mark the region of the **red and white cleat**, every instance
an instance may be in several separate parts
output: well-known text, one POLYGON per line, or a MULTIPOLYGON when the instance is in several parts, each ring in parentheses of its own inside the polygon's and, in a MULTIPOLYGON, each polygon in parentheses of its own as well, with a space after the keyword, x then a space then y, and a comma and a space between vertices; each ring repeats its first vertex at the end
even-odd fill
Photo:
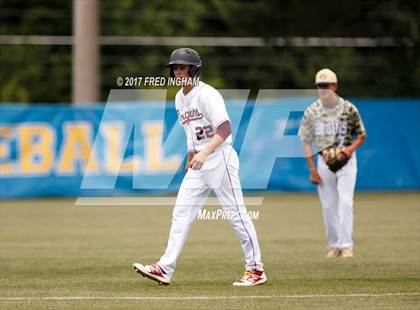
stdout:
POLYGON ((233 286, 252 286, 262 284, 266 282, 267 282, 267 277, 264 271, 254 270, 246 270, 242 278, 238 281, 233 283, 233 286))
POLYGON ((169 285, 170 283, 170 278, 164 270, 158 264, 148 265, 143 265, 139 263, 134 263, 132 267, 136 272, 140 274, 144 277, 146 277, 159 283, 159 285, 169 285))
POLYGON ((333 258, 340 257, 342 254, 340 249, 334 247, 330 247, 327 254, 326 253, 326 258, 333 258))

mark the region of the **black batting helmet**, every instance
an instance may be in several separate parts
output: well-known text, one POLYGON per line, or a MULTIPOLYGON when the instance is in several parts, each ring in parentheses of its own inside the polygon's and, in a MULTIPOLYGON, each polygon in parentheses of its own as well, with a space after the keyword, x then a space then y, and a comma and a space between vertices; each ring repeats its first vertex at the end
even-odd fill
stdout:
POLYGON ((194 50, 190 48, 180 48, 173 51, 166 66, 170 68, 170 76, 174 78, 173 65, 177 64, 188 65, 190 66, 189 73, 190 77, 194 77, 199 75, 202 64, 199 54, 194 50))

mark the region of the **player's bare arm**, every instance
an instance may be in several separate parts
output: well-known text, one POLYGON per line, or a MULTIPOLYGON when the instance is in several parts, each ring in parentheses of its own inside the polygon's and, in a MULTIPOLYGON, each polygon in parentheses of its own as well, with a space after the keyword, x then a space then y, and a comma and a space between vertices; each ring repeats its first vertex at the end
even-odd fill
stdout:
POLYGON ((187 172, 190 167, 192 159, 193 159, 194 155, 195 155, 193 151, 189 151, 187 155, 187 160, 185 168, 185 172, 187 172))
POLYGON ((360 135, 354 140, 350 146, 344 148, 342 151, 347 157, 350 157, 355 150, 366 140, 367 136, 365 133, 364 135, 360 135))
POLYGON ((205 148, 195 155, 190 164, 190 167, 195 170, 200 170, 210 153, 211 153, 222 144, 231 133, 230 121, 226 121, 218 126, 215 134, 205 148))
POLYGON ((310 173, 310 182, 316 185, 322 185, 322 181, 317 171, 314 160, 313 155, 313 149, 311 144, 305 143, 304 144, 304 151, 310 173))

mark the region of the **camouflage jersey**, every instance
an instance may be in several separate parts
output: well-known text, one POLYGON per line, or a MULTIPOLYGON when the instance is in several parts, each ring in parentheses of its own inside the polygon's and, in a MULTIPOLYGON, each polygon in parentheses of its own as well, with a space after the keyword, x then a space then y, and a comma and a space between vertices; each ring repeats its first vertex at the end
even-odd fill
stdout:
POLYGON ((351 145, 354 136, 365 135, 366 133, 364 125, 357 109, 352 103, 337 96, 338 101, 336 105, 332 107, 325 107, 319 99, 311 104, 305 111, 299 130, 299 135, 303 141, 309 144, 314 143, 319 151, 329 147, 342 147, 351 145))

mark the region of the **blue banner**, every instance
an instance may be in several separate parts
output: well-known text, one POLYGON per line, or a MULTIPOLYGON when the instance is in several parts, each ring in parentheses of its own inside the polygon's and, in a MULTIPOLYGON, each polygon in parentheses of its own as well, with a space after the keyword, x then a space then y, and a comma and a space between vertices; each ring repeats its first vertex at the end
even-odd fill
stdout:
MULTIPOLYGON (((186 143, 184 131, 177 121, 177 115, 172 102, 162 105, 150 102, 138 104, 122 103, 84 107, 49 105, 38 106, 0 105, 0 198, 55 196, 125 195, 131 193, 159 193, 176 192, 182 180, 186 153, 186 143)), ((312 191, 316 189, 309 182, 306 163, 297 134, 300 119, 304 109, 310 102, 283 99, 262 104, 228 101, 227 106, 234 132, 234 146, 240 155, 242 184, 245 190, 300 191, 312 191)), ((357 188, 363 190, 418 190, 420 185, 420 100, 371 100, 353 99, 353 103, 358 107, 368 133, 368 138, 357 152, 358 166, 357 188)))

